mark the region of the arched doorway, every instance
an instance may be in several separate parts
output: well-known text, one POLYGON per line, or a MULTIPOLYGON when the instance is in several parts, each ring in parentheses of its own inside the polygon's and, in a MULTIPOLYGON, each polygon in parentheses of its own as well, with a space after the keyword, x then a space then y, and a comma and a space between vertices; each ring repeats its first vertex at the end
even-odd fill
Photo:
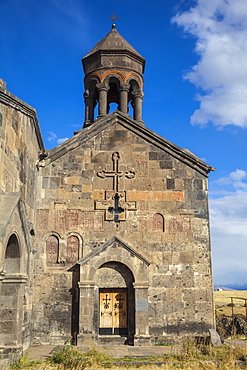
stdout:
POLYGON ((5 253, 4 264, 4 270, 6 274, 7 275, 20 273, 20 253, 19 244, 17 238, 15 234, 12 234, 9 239, 8 242, 5 253))
POLYGON ((117 336, 125 338, 124 343, 126 344, 133 345, 134 339, 135 317, 135 311, 134 309, 135 305, 134 290, 133 286, 134 280, 133 274, 127 266, 119 262, 112 262, 114 261, 105 263, 99 267, 95 274, 94 278, 95 284, 98 288, 99 293, 98 296, 98 332, 99 336, 117 336))
POLYGON ((4 303, 1 308, 1 319, 0 323, 1 341, 1 345, 9 347, 20 346, 22 342, 23 307, 24 288, 21 277, 21 253, 18 240, 16 235, 12 234, 9 238, 6 246, 3 265, 4 278, 2 282, 1 293, 1 298, 4 303))

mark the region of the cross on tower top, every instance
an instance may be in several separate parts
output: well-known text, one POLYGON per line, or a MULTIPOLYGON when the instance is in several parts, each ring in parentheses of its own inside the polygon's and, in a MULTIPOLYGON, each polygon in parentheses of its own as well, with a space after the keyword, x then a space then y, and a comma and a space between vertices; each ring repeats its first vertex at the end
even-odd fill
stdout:
POLYGON ((116 20, 120 19, 120 17, 116 17, 115 12, 113 12, 112 15, 112 17, 107 17, 107 19, 111 19, 112 21, 112 27, 114 28, 116 26, 115 21, 116 20))

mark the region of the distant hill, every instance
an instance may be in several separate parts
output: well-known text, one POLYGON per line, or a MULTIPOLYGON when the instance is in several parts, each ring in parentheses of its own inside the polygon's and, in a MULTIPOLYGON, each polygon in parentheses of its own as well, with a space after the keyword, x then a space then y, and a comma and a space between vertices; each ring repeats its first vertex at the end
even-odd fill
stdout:
POLYGON ((237 284, 228 284, 223 286, 221 285, 215 285, 214 288, 215 291, 220 290, 224 291, 241 290, 247 290, 247 284, 241 284, 243 285, 237 284))

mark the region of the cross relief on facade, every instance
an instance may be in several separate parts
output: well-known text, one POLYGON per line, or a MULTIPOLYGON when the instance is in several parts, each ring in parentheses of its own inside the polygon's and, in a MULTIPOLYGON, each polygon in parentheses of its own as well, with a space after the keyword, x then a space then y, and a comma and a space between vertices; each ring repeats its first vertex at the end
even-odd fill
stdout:
POLYGON ((95 208, 98 210, 105 210, 105 219, 110 221, 111 220, 117 222, 126 220, 126 210, 136 210, 136 201, 126 201, 126 191, 119 191, 119 178, 125 177, 132 180, 135 176, 135 172, 131 171, 122 172, 118 170, 118 165, 120 157, 119 152, 114 152, 112 155, 113 166, 113 170, 109 171, 103 170, 98 172, 97 175, 102 178, 106 178, 113 177, 113 190, 109 190, 105 191, 105 200, 95 202, 95 208))

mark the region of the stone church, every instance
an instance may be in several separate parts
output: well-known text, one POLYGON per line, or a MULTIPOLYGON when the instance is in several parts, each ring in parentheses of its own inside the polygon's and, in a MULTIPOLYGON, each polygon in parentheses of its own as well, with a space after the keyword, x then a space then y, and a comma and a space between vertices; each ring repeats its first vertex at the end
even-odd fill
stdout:
POLYGON ((121 36, 113 25, 111 30, 82 60, 85 77, 85 124, 71 138, 52 150, 45 150, 35 109, 9 92, 2 80, 0 86, 0 330, 0 358, 10 357, 35 343, 63 343, 71 340, 73 344, 81 345, 90 339, 100 344, 109 343, 136 345, 147 345, 192 335, 207 335, 208 329, 215 327, 214 318, 207 185, 208 174, 213 168, 186 149, 182 149, 146 128, 142 119, 144 58, 121 36), (117 104, 117 110, 109 114, 111 103, 117 104))

